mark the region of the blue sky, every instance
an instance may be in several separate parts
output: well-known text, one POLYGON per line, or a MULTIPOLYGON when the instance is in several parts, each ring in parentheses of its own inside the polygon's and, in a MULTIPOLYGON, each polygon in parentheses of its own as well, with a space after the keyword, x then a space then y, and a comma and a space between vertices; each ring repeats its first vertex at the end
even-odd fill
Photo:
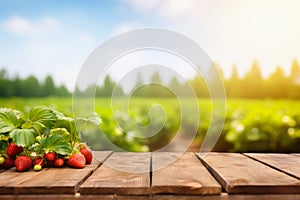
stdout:
POLYGON ((282 66, 288 75, 291 63, 294 58, 300 60, 300 11, 300 1, 294 0, 281 1, 261 0, 243 0, 239 1, 229 0, 225 1, 219 0, 206 1, 202 0, 154 0, 150 1, 136 0, 79 0, 69 1, 47 0, 43 1, 31 0, 0 0, 0 67, 8 70, 11 75, 18 74, 23 77, 33 74, 42 80, 47 74, 51 74, 55 79, 55 83, 63 83, 72 89, 81 66, 90 53, 104 41, 117 33, 143 27, 158 27, 170 29, 185 34, 203 47, 211 58, 218 63, 226 76, 230 75, 232 65, 236 64, 241 77, 250 68, 253 61, 257 59, 265 76, 272 72, 278 65, 282 66))

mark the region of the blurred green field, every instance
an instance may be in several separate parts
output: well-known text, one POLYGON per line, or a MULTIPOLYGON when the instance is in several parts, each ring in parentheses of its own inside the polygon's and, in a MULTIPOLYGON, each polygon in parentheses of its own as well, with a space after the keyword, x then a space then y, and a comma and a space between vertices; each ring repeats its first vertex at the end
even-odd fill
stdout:
MULTIPOLYGON (((128 100, 120 98, 114 101, 114 111, 111 107, 111 102, 109 98, 97 98, 95 101, 95 111, 101 116, 103 123, 98 131, 105 134, 112 142, 122 149, 132 151, 154 151, 168 144, 178 132, 183 132, 186 136, 196 128, 197 134, 195 139, 189 150, 194 151, 198 151, 209 126, 212 115, 211 110, 212 106, 209 99, 198 99, 198 104, 200 109, 199 126, 195 128, 193 114, 195 108, 191 99, 183 99, 180 103, 186 106, 187 110, 191 115, 182 116, 179 101, 174 98, 132 98, 129 102, 128 110, 126 104, 128 100), (154 130, 158 133, 144 139, 143 137, 151 134, 150 130, 154 130), (146 125, 150 125, 150 129, 143 129, 146 125), (167 119, 163 118, 166 113, 167 119)), ((227 99, 226 104, 226 111, 225 122, 221 136, 214 148, 215 151, 254 152, 300 152, 300 101, 288 100, 259 100, 227 99)), ((72 98, 50 98, 4 98, 0 99, 0 103, 1 107, 7 107, 20 110, 26 112, 30 108, 36 106, 48 106, 58 110, 72 117, 72 98)), ((83 133, 82 137, 87 140, 87 143, 95 149, 108 149, 109 147, 104 145, 97 141, 101 140, 101 134, 94 132, 83 133)), ((82 99, 83 105, 90 102, 86 99, 82 99)))

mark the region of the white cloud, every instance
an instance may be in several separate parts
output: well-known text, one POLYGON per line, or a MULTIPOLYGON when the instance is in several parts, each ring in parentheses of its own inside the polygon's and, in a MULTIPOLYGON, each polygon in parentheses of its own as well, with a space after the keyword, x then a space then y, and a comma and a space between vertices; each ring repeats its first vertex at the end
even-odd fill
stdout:
POLYGON ((175 17, 180 16, 186 14, 188 14, 198 8, 199 8, 199 5, 204 4, 206 4, 205 3, 198 0, 188 0, 184 1, 180 0, 152 0, 148 1, 134 0, 123 0, 123 2, 127 3, 131 6, 137 11, 142 12, 153 12, 151 11, 157 12, 161 15, 163 16, 170 17, 175 17))
POLYGON ((30 20, 25 18, 18 15, 14 15, 2 21, 1 26, 5 31, 18 35, 31 36, 40 36, 58 29, 60 26, 57 20, 52 17, 45 16, 37 20, 30 20))

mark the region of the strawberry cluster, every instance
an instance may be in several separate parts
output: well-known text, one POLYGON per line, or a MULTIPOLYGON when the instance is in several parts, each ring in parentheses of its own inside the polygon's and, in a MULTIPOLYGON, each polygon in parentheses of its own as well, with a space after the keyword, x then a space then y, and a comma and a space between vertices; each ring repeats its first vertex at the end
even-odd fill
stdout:
POLYGON ((86 167, 84 166, 92 163, 93 157, 91 149, 84 144, 79 144, 80 148, 78 152, 74 152, 74 153, 68 156, 64 156, 59 154, 55 152, 51 152, 45 153, 41 155, 35 155, 34 151, 31 155, 26 155, 25 150, 23 147, 16 145, 13 141, 6 147, 6 153, 1 155, 0 160, 0 169, 9 169, 15 167, 18 172, 29 171, 32 167, 34 171, 39 171, 43 169, 41 168, 48 167, 52 167, 61 168, 67 166, 80 169, 86 167))
POLYGON ((18 172, 29 171, 32 167, 34 171, 39 171, 46 167, 59 167, 57 168, 68 166, 74 168, 83 168, 92 162, 93 158, 92 152, 80 138, 80 132, 85 130, 85 128, 98 127, 101 121, 99 116, 95 114, 89 118, 79 118, 75 119, 68 117, 57 111, 46 107, 36 107, 31 109, 29 113, 23 113, 19 111, 6 108, 0 108, 0 168, 7 169, 15 167, 18 172))

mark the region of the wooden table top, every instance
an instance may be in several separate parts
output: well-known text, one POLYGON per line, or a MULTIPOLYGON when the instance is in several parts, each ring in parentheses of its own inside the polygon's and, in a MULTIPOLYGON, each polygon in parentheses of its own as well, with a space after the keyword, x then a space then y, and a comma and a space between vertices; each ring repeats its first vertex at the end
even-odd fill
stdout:
POLYGON ((12 168, 8 170, 0 170, 0 199, 91 199, 203 199, 207 200, 220 199, 300 199, 300 154, 268 154, 248 153, 244 154, 234 153, 210 153, 204 157, 192 152, 185 153, 177 159, 180 153, 170 152, 144 153, 131 153, 103 151, 94 153, 94 159, 91 165, 87 165, 84 169, 74 169, 66 167, 62 169, 54 168, 46 168, 39 172, 30 171, 21 173, 12 168), (163 162, 176 159, 176 161, 165 167, 157 169, 163 162), (143 171, 143 173, 136 173, 132 171, 143 171))

